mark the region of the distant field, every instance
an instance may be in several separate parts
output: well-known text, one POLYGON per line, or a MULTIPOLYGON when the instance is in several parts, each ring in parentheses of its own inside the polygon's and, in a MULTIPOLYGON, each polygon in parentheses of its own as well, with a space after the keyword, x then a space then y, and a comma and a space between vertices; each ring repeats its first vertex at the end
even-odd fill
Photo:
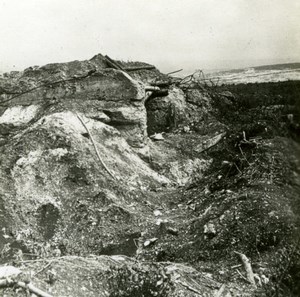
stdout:
POLYGON ((228 70, 224 71, 220 71, 207 74, 206 78, 214 83, 223 84, 251 83, 262 82, 272 82, 294 80, 300 80, 300 63, 291 63, 287 64, 266 65, 262 66, 239 69, 228 70))

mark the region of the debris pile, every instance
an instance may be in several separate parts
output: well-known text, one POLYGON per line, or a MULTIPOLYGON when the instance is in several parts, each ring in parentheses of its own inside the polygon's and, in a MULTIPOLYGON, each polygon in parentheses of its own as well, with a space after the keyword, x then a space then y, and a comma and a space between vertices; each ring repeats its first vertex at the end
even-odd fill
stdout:
MULTIPOLYGON (((4 74, 0 79, 0 221, 2 228, 0 232, 0 293, 11 297, 15 290, 19 296, 25 296, 27 291, 40 296, 252 296, 267 294, 279 294, 284 286, 295 286, 283 293, 297 291, 297 275, 291 273, 299 267, 298 248, 300 167, 297 156, 300 152, 298 132, 299 110, 296 106, 298 93, 285 86, 291 82, 267 85, 253 90, 252 86, 208 87, 196 73, 182 79, 162 72, 147 63, 117 61, 100 54, 90 60, 31 67, 23 71, 4 74), (18 272, 8 276, 2 273, 2 269, 18 272)), ((299 83, 294 83, 294 88, 299 88, 299 83)))

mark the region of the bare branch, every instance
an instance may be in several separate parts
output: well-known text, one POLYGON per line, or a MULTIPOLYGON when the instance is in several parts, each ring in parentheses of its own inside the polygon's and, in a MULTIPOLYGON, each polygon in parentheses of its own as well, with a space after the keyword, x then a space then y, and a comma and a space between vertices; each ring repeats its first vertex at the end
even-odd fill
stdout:
POLYGON ((245 271, 246 271, 247 279, 255 288, 256 286, 256 285, 252 268, 250 261, 247 257, 247 256, 241 253, 234 251, 240 258, 244 266, 245 271))
POLYGON ((114 180, 115 178, 115 177, 108 168, 105 164, 101 157, 97 148, 94 140, 93 137, 90 132, 88 128, 81 117, 76 113, 77 116, 80 121, 86 130, 91 140, 95 150, 97 156, 99 160, 102 165, 110 175, 114 180))

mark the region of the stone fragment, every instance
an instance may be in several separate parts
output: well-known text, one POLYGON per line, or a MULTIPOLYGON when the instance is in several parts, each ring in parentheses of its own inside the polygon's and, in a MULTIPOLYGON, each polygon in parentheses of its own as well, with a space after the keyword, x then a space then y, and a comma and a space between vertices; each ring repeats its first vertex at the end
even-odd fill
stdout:
POLYGON ((147 247, 151 245, 157 241, 159 239, 157 238, 152 238, 150 239, 145 241, 144 243, 144 247, 147 247))
POLYGON ((216 233, 215 225, 214 224, 209 222, 210 223, 205 224, 204 227, 204 234, 211 236, 214 236, 216 233))
POLYGON ((18 275, 22 273, 23 272, 19 269, 13 266, 1 266, 0 269, 0 279, 3 279, 13 277, 18 275))

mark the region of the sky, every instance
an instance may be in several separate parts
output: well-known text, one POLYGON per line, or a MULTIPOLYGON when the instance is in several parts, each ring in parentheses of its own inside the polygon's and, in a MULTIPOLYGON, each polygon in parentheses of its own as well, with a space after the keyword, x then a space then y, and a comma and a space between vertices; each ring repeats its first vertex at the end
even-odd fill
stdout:
POLYGON ((187 71, 197 69, 215 69, 236 68, 279 63, 300 62, 300 0, 150 0, 0 0, 0 71, 21 70, 30 66, 59 62, 90 59, 97 53, 106 54, 115 59, 134 61, 138 60, 153 64, 165 72, 183 68, 187 71))

